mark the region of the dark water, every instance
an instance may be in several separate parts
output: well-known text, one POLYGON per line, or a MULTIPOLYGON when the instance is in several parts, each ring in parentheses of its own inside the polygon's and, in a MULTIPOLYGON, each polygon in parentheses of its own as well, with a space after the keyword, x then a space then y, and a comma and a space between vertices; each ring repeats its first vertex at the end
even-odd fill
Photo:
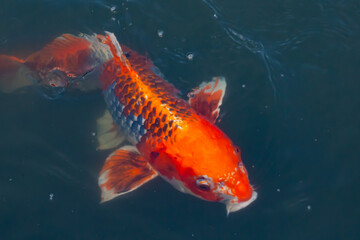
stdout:
POLYGON ((222 108, 223 116, 220 126, 242 150, 251 181, 256 187, 260 197, 251 205, 227 218, 223 204, 205 202, 177 191, 159 178, 132 193, 99 206, 100 192, 97 186, 98 172, 110 151, 97 151, 94 136, 96 118, 102 115, 105 105, 99 92, 82 96, 64 96, 56 100, 48 100, 33 89, 14 94, 0 94, 1 123, 0 128, 0 239, 271 239, 360 239, 359 145, 360 97, 360 1, 265 1, 214 1, 210 0, 152 1, 129 0, 125 1, 29 1, 1 0, 0 5, 0 54, 24 56, 40 48, 62 33, 101 33, 105 30, 114 32, 121 42, 150 57, 169 80, 185 93, 202 82, 216 75, 226 76, 228 91, 222 108), (189 54, 193 54, 193 60, 188 59, 189 54))

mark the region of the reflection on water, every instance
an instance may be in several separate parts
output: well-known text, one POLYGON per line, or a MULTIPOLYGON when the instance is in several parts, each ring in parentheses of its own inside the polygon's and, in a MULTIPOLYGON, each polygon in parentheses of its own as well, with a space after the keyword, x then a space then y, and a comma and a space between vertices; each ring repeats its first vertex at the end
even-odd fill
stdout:
POLYGON ((29 2, 2 1, 0 11, 0 53, 24 58, 63 33, 101 33, 105 30, 114 32, 120 41, 152 59, 165 77, 185 94, 194 87, 214 76, 221 75, 226 77, 229 88, 223 104, 221 127, 242 150, 244 163, 259 195, 255 202, 243 210, 227 217, 222 205, 202 201, 175 191, 170 185, 158 179, 125 197, 99 206, 100 192, 97 186, 98 173, 109 151, 96 151, 94 133, 96 119, 102 115, 105 105, 100 92, 59 94, 59 98, 52 100, 41 97, 45 90, 37 88, 24 89, 12 94, 0 94, 1 125, 0 197, 2 208, 0 222, 0 239, 118 239, 356 239, 359 234, 356 218, 360 213, 356 182, 360 181, 358 173, 359 111, 359 63, 360 7, 358 1, 252 1, 220 1, 214 0, 192 1, 69 1, 61 2, 36 0, 29 2))

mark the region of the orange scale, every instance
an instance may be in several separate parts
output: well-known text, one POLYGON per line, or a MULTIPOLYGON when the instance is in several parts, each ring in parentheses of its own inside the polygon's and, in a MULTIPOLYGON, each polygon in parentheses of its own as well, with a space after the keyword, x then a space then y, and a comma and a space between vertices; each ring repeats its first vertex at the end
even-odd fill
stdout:
POLYGON ((157 128, 161 127, 160 126, 160 118, 156 118, 155 121, 155 123, 154 123, 157 128))
POLYGON ((129 116, 130 114, 130 108, 127 106, 126 106, 123 111, 123 113, 125 116, 129 116))
POLYGON ((144 127, 147 131, 149 129, 150 125, 148 120, 145 120, 144 125, 144 127))
POLYGON ((147 119, 147 116, 148 114, 146 106, 145 106, 141 108, 141 111, 139 110, 140 111, 143 118, 146 119, 147 119))
POLYGON ((153 133, 155 129, 155 125, 153 123, 152 126, 151 124, 147 130, 149 134, 153 133))
POLYGON ((130 93, 125 95, 123 95, 125 96, 121 98, 121 101, 125 106, 129 104, 129 102, 131 99, 132 95, 130 93))
MULTIPOLYGON (((117 93, 119 97, 123 96, 128 93, 128 91, 129 85, 127 84, 122 88, 120 89, 122 90, 117 93)), ((120 85, 119 83, 118 85, 120 85)))
POLYGON ((136 116, 138 116, 140 113, 140 105, 138 101, 134 106, 134 111, 136 116))
POLYGON ((162 134, 162 128, 158 128, 157 135, 159 138, 162 134))
POLYGON ((147 117, 146 119, 148 120, 151 125, 153 121, 153 114, 154 113, 150 112, 147 117))
POLYGON ((133 108, 134 105, 136 100, 133 98, 131 98, 127 105, 129 108, 133 108))

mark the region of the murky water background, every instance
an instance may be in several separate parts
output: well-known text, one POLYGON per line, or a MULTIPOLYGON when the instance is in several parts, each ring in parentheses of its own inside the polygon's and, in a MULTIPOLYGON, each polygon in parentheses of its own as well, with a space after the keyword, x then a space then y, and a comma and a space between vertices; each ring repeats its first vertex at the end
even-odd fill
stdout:
POLYGON ((223 116, 220 126, 242 150, 244 162, 260 197, 249 207, 227 217, 223 205, 203 201, 176 191, 161 179, 157 179, 128 195, 99 206, 100 192, 97 186, 98 173, 109 151, 97 152, 94 135, 96 119, 102 115, 105 106, 100 92, 81 96, 65 95, 55 100, 47 100, 35 88, 12 94, 0 94, 0 239, 251 239, 360 239, 359 151, 360 93, 359 73, 360 59, 360 1, 214 1, 210 0, 154 1, 13 1, 1 0, 0 5, 0 53, 24 57, 40 48, 62 33, 101 33, 105 30, 113 32, 121 42, 150 57, 170 82, 176 85, 183 93, 216 75, 225 75, 229 88, 222 109, 223 116))

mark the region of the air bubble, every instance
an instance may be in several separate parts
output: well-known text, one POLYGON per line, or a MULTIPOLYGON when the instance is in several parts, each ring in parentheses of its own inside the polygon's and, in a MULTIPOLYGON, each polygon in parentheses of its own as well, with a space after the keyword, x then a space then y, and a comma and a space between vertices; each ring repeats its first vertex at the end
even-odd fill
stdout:
POLYGON ((194 54, 192 53, 188 53, 187 56, 186 56, 189 61, 192 61, 194 57, 194 54))
POLYGON ((110 9, 111 12, 114 13, 115 13, 116 9, 116 6, 112 6, 110 9))
POLYGON ((164 31, 162 30, 158 30, 157 33, 160 38, 162 38, 164 34, 164 31))

